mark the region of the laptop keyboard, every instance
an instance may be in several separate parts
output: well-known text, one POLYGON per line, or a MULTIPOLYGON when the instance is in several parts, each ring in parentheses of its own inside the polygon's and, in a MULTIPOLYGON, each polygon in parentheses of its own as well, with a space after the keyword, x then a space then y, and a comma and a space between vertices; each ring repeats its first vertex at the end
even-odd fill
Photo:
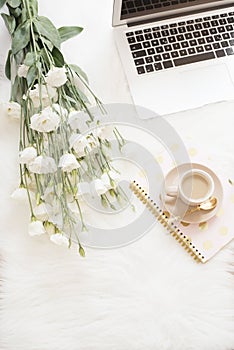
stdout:
POLYGON ((148 10, 158 9, 163 8, 167 8, 171 6, 174 6, 187 3, 191 3, 197 0, 145 0, 123 0, 122 2, 122 6, 121 15, 124 16, 128 14, 133 14, 137 12, 142 12, 148 10))
POLYGON ((138 75, 167 69, 201 61, 232 55, 234 54, 234 12, 225 13, 188 20, 154 27, 141 30, 137 30, 125 33, 126 35, 138 75))

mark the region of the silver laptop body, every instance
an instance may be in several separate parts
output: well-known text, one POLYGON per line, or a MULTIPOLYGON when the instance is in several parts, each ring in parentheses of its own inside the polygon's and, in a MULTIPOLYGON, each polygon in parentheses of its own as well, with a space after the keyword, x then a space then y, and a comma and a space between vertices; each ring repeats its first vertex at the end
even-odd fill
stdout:
POLYGON ((185 110, 196 108, 209 103, 233 99, 234 95, 234 1, 226 0, 213 1, 206 0, 114 0, 113 24, 117 46, 127 78, 134 103, 149 108, 161 115, 165 115, 185 110))

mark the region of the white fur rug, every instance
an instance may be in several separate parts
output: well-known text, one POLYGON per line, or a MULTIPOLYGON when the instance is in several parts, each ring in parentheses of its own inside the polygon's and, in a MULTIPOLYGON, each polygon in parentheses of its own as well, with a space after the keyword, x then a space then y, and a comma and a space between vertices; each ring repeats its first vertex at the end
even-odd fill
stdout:
MULTIPOLYGON (((202 350, 230 350, 234 348, 234 302, 232 266, 233 258, 233 244, 228 246, 207 264, 196 264, 171 237, 166 235, 159 224, 147 235, 132 245, 119 249, 105 251, 88 249, 86 259, 81 259, 76 252, 70 252, 54 245, 42 237, 38 239, 29 237, 27 233, 28 212, 26 208, 11 200, 9 196, 16 185, 16 157, 18 125, 7 122, 2 115, 0 123, 0 156, 1 192, 0 203, 1 207, 0 246, 1 259, 0 276, 1 281, 0 298, 0 350, 202 350)), ((206 134, 198 125, 211 125, 225 109, 226 125, 231 125, 234 103, 223 104, 188 113, 182 113, 175 118, 167 118, 172 123, 188 131, 193 120, 197 122, 193 129, 193 135, 199 134, 199 141, 205 145, 206 134)), ((217 159, 229 172, 234 169, 233 145, 224 126, 221 122, 219 127, 209 129, 209 138, 219 135, 220 152, 216 152, 217 159)), ((210 144, 211 149, 215 146, 210 144)))

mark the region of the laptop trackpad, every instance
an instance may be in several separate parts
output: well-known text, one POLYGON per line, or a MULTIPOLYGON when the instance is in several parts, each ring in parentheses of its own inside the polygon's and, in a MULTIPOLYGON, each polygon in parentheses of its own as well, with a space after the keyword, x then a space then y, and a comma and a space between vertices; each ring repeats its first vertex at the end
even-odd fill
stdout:
POLYGON ((182 71, 180 74, 181 83, 183 84, 183 90, 185 90, 185 94, 188 104, 194 105, 194 101, 196 101, 196 104, 201 105, 213 102, 225 100, 233 98, 234 90, 234 86, 229 74, 228 70, 225 64, 211 65, 213 66, 201 67, 182 71))

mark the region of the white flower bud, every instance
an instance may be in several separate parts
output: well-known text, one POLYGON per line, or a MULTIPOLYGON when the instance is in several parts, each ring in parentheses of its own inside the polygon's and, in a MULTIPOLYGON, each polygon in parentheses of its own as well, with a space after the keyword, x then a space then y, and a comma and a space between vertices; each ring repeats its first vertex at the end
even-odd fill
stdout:
POLYGON ((60 233, 55 233, 57 234, 52 234, 50 237, 51 242, 55 243, 56 244, 61 246, 65 246, 67 247, 69 246, 69 242, 68 238, 64 236, 64 235, 60 233))
POLYGON ((66 69, 65 67, 60 67, 62 68, 56 67, 52 67, 52 68, 48 73, 46 79, 47 84, 51 86, 52 87, 59 87, 65 84, 67 80, 66 69))
POLYGON ((71 172, 71 171, 80 167, 80 165, 77 160, 75 156, 72 154, 64 154, 60 159, 58 167, 63 168, 61 169, 65 172, 71 172))
POLYGON ((43 156, 39 156, 35 158, 34 161, 29 164, 29 170, 34 173, 39 174, 43 174, 54 173, 57 169, 57 167, 55 161, 52 157, 43 156))
POLYGON ((24 150, 19 153, 19 163, 21 164, 25 164, 27 165, 34 160, 37 156, 37 152, 35 148, 33 147, 26 147, 24 150))
POLYGON ((38 236, 42 235, 46 233, 46 231, 44 227, 42 222, 37 220, 32 220, 29 224, 28 229, 29 235, 32 236, 38 236))

